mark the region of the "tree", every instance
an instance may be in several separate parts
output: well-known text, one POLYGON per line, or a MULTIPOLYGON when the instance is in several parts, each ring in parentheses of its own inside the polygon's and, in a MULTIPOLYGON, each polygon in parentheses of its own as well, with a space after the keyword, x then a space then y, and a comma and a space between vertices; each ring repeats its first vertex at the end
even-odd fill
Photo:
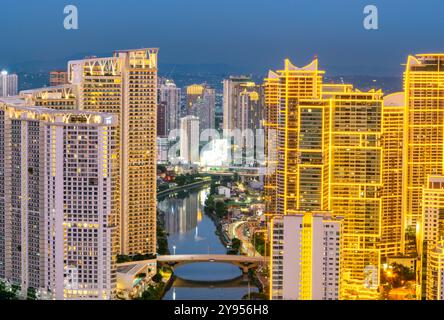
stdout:
POLYGON ((0 300, 17 300, 17 296, 16 291, 12 290, 12 291, 7 290, 6 285, 2 282, 0 280, 0 300))
POLYGON ((210 214, 214 211, 215 207, 214 198, 212 195, 209 195, 205 201, 204 210, 206 214, 210 214))
POLYGON ((36 300, 37 298, 36 290, 35 289, 30 287, 29 289, 28 287, 27 296, 27 300, 36 300))
POLYGON ((265 247, 266 245, 264 236, 260 233, 255 233, 253 236, 253 242, 255 246, 256 251, 260 254, 263 255, 265 255, 265 247))
POLYGON ((215 203, 215 210, 217 217, 221 218, 225 216, 227 211, 227 207, 225 203, 219 201, 215 203))
POLYGON ((236 254, 239 253, 240 248, 242 243, 240 239, 236 238, 233 238, 231 242, 233 243, 231 245, 232 253, 236 254))

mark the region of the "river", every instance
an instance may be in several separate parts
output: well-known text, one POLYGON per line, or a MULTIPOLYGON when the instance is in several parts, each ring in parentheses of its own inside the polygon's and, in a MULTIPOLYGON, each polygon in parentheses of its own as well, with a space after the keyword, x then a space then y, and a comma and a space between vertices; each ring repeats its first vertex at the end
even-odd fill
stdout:
MULTIPOLYGON (((169 234, 168 241, 169 249, 171 254, 226 254, 226 248, 215 233, 216 227, 212 220, 203 213, 204 202, 209 192, 209 188, 189 190, 187 197, 181 198, 173 195, 159 202, 159 209, 165 212, 165 228, 169 234)), ((168 292, 164 296, 164 300, 237 300, 242 298, 248 291, 257 292, 257 288, 249 285, 248 281, 242 278, 242 274, 239 268, 230 264, 212 263, 195 263, 179 267, 174 271, 177 278, 168 292)))

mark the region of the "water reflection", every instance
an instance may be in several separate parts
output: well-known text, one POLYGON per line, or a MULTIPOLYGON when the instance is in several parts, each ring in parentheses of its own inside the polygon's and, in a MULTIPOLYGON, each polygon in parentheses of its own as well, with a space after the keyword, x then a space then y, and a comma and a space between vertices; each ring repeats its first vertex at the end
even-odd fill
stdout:
MULTIPOLYGON (((165 213, 164 217, 165 227, 169 233, 168 242, 171 253, 182 254, 226 254, 226 248, 215 233, 216 229, 212 220, 202 212, 205 200, 209 192, 208 188, 201 190, 190 190, 186 197, 178 198, 171 197, 159 202, 158 208, 165 213)), ((186 264, 176 269, 175 273, 178 277, 170 290, 166 294, 164 299, 192 299, 201 300, 212 299, 216 300, 227 299, 239 299, 248 292, 248 281, 238 281, 241 274, 239 268, 231 264, 211 263, 186 264), (236 286, 227 286, 225 282, 221 285, 220 281, 229 281, 235 278, 236 286), (198 287, 187 281, 208 281, 207 286, 201 282, 198 287)), ((250 291, 258 291, 253 286, 250 291)))
POLYGON ((190 230, 196 228, 198 220, 198 215, 195 214, 199 210, 198 205, 198 196, 194 195, 191 195, 184 198, 175 198, 171 197, 159 203, 159 209, 165 213, 164 218, 164 224, 166 231, 170 234, 180 234, 185 233, 190 230))

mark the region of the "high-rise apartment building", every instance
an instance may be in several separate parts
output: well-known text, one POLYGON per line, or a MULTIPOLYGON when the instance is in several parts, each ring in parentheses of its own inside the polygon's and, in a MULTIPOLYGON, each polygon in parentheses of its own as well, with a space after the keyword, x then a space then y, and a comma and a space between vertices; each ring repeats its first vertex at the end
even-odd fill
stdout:
POLYGON ((329 136, 327 130, 322 131, 329 118, 329 102, 321 100, 322 78, 323 71, 318 70, 317 60, 302 68, 292 65, 290 61, 285 60, 285 69, 276 71, 278 97, 276 135, 276 148, 275 152, 277 156, 275 187, 276 197, 276 211, 272 214, 288 214, 294 211, 307 211, 311 210, 320 211, 326 210, 328 205, 328 164, 329 150, 328 146, 329 136), (291 92, 288 88, 292 88, 291 92))
POLYGON ((167 137, 157 137, 157 163, 159 163, 164 164, 168 162, 168 153, 170 144, 167 137))
POLYGON ((118 118, 112 115, 82 111, 61 111, 26 105, 23 99, 12 98, 0 100, 0 116, 2 171, 0 202, 0 226, 2 233, 0 244, 0 277, 20 286, 23 294, 30 288, 37 290, 41 298, 58 299, 111 299, 115 292, 115 259, 118 252, 119 212, 113 205, 112 198, 115 178, 119 176, 117 134, 118 118))
POLYGON ((435 247, 430 249, 427 256, 426 297, 427 300, 444 300, 444 240, 440 240, 435 247))
POLYGON ((240 106, 239 115, 239 124, 234 127, 241 130, 245 130, 249 129, 254 131, 262 129, 263 113, 263 90, 261 85, 257 85, 253 82, 248 82, 239 86, 244 89, 239 93, 240 106))
POLYGON ((403 182, 403 168, 404 124, 405 96, 403 92, 388 95, 384 97, 383 116, 382 122, 383 122, 381 143, 383 150, 382 175, 383 185, 381 192, 382 205, 381 226, 381 238, 378 245, 381 251, 381 256, 385 257, 390 256, 396 256, 404 253, 405 243, 405 222, 402 204, 403 196, 402 180, 403 182))
POLYGON ((420 233, 422 237, 422 242, 424 246, 424 250, 419 250, 426 252, 427 248, 434 247, 440 240, 444 240, 444 175, 433 175, 428 177, 427 182, 422 191, 422 211, 423 209, 422 218, 422 229, 420 233))
POLYGON ((50 86, 59 86, 68 84, 68 72, 66 71, 59 70, 55 70, 50 72, 50 86))
POLYGON ((231 76, 223 81, 224 88, 223 105, 224 107, 223 130, 233 130, 238 129, 242 130, 249 129, 255 130, 262 128, 262 120, 264 119, 263 94, 263 89, 261 85, 258 85, 253 82, 250 77, 243 76, 237 77, 231 76))
POLYGON ((233 165, 253 165, 263 161, 262 156, 258 147, 262 147, 264 138, 263 128, 264 112, 264 100, 263 87, 254 83, 250 78, 244 76, 240 77, 232 77, 224 80, 224 95, 223 99, 224 111, 223 120, 224 138, 230 142, 233 152, 232 159, 233 165))
POLYGON ((71 84, 78 85, 80 89, 79 98, 79 109, 117 114, 120 120, 119 133, 121 176, 118 186, 119 194, 114 200, 120 204, 121 213, 120 217, 121 249, 121 254, 132 255, 139 253, 156 253, 156 167, 157 153, 156 149, 157 85, 157 57, 158 49, 151 49, 120 50, 116 52, 113 57, 105 58, 93 58, 69 62, 68 71, 68 79, 71 84))
POLYGON ((183 162, 189 164, 195 164, 200 162, 199 145, 199 128, 200 122, 198 117, 192 116, 187 116, 181 119, 180 140, 180 157, 183 162))
POLYGON ((382 148, 381 144, 382 124, 382 92, 378 91, 362 92, 354 89, 347 92, 332 94, 330 99, 331 113, 330 133, 329 200, 329 209, 336 215, 344 217, 343 278, 341 293, 342 299, 374 299, 378 297, 380 259, 380 251, 378 246, 381 235, 381 214, 382 206, 380 194, 382 185, 382 148))
POLYGON ((403 169, 405 173, 403 184, 404 191, 403 210, 406 214, 406 227, 410 227, 413 231, 421 229, 420 225, 422 213, 421 203, 422 193, 422 187, 426 184, 428 175, 443 174, 444 115, 444 54, 420 54, 415 56, 409 56, 404 77, 405 101, 404 141, 405 145, 404 152, 404 165, 403 169))
POLYGON ((78 108, 79 91, 79 87, 75 85, 67 84, 69 85, 62 85, 55 87, 48 87, 29 90, 21 91, 20 93, 20 97, 26 100, 27 105, 38 106, 47 108, 51 109, 62 110, 74 110, 78 108))
POLYGON ((240 110, 240 92, 244 90, 242 90, 241 85, 247 84, 252 82, 251 78, 247 76, 231 76, 227 79, 223 79, 223 130, 233 130, 238 127, 237 123, 240 112, 237 110, 240 110))
POLYGON ((18 91, 18 76, 15 74, 9 74, 6 70, 2 70, 0 73, 0 97, 8 97, 17 95, 18 91))
POLYGON ((264 189, 265 213, 267 217, 272 217, 277 211, 276 205, 277 199, 277 172, 276 172, 278 160, 276 151, 277 149, 277 141, 278 113, 280 101, 279 100, 279 74, 269 70, 268 77, 264 79, 264 113, 265 147, 264 149, 265 153, 266 173, 264 181, 264 189))
POLYGON ((157 106, 157 133, 158 137, 163 137, 168 136, 167 133, 167 129, 169 120, 168 117, 167 106, 166 102, 159 102, 157 106))
POLYGON ((436 265, 436 253, 440 250, 436 247, 444 238, 444 175, 430 175, 427 180, 427 184, 422 188, 422 217, 421 230, 418 230, 419 236, 417 240, 418 267, 416 271, 417 287, 418 299, 424 295, 428 298, 430 290, 427 289, 431 284, 428 278, 430 277, 429 271, 430 262, 436 265))
POLYGON ((340 219, 334 219, 325 212, 307 212, 276 216, 272 219, 271 246, 271 284, 270 295, 272 300, 338 300, 340 284, 342 236, 340 219))
POLYGON ((187 114, 192 115, 199 118, 200 124, 200 133, 208 129, 215 129, 215 89, 211 88, 204 84, 201 85, 197 84, 186 87, 187 99, 186 97, 187 114))
POLYGON ((159 85, 159 105, 163 105, 165 107, 162 111, 164 115, 164 132, 158 132, 158 136, 166 136, 168 137, 173 130, 178 130, 180 127, 181 98, 181 89, 177 87, 173 81, 167 79, 159 85))

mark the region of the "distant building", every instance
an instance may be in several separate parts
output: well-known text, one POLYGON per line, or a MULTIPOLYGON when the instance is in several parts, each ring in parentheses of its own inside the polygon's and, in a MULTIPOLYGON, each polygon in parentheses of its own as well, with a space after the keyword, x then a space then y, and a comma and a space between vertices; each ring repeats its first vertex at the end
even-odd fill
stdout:
POLYGON ((18 76, 15 74, 8 74, 7 70, 2 70, 0 74, 0 97, 7 97, 14 96, 18 94, 18 76))
POLYGON ((158 110, 158 118, 162 122, 163 130, 158 131, 158 136, 169 136, 172 131, 180 128, 181 97, 181 89, 177 87, 173 81, 166 79, 161 79, 164 81, 160 81, 159 87, 159 91, 158 100, 162 110, 158 110))
POLYGON ((187 87, 187 103, 187 114, 192 115, 199 118, 200 122, 200 133, 207 129, 215 129, 215 89, 211 88, 204 84, 200 85, 196 84, 187 87))
POLYGON ((342 247, 341 221, 333 219, 324 213, 302 213, 279 216, 274 217, 271 223, 272 249, 270 256, 272 257, 271 265, 270 294, 272 300, 339 300, 339 294, 341 266, 340 260, 342 247))
POLYGON ((223 130, 232 130, 238 127, 237 123, 238 121, 240 106, 240 101, 239 97, 242 90, 241 85, 251 82, 251 78, 247 76, 230 76, 229 79, 224 79, 223 82, 223 130))
POLYGON ((238 129, 243 130, 250 129, 254 130, 262 128, 262 120, 264 119, 263 108, 263 89, 261 85, 258 85, 253 82, 250 77, 243 76, 239 77, 230 76, 230 78, 223 81, 224 89, 223 104, 224 108, 223 129, 228 130, 233 130, 238 129))
POLYGON ((68 84, 68 72, 66 71, 51 71, 50 74, 50 86, 58 86, 68 84))
POLYGON ((166 164, 168 161, 168 157, 169 143, 168 138, 164 137, 157 137, 157 163, 160 164, 166 164))
POLYGON ((253 165, 258 160, 263 161, 263 156, 256 154, 256 147, 263 141, 264 137, 262 133, 264 116, 264 100, 263 87, 254 83, 250 78, 245 76, 237 77, 232 76, 223 82, 224 88, 223 107, 224 105, 223 123, 224 135, 231 143, 234 149, 239 151, 233 153, 233 164, 242 165, 248 164, 253 165))
POLYGON ((226 198, 230 198, 231 194, 231 189, 225 186, 222 186, 218 187, 218 193, 219 195, 223 195, 226 198))
POLYGON ((32 105, 44 107, 57 110, 73 110, 77 109, 78 104, 79 92, 79 87, 76 85, 67 84, 54 87, 48 87, 21 91, 19 96, 26 100, 28 105, 32 105))
POLYGON ((157 137, 167 137, 167 123, 168 121, 167 106, 166 102, 159 102, 157 106, 157 137))
POLYGON ((180 140, 180 157, 184 163, 191 164, 200 163, 199 150, 199 118, 192 116, 187 116, 181 119, 180 140))

